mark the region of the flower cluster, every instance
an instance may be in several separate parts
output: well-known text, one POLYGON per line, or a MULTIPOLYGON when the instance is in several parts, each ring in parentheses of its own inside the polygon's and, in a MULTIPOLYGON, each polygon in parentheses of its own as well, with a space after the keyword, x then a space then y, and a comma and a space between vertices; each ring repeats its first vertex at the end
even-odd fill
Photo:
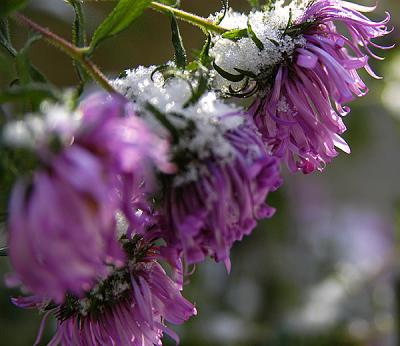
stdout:
POLYGON ((229 31, 211 36, 207 47, 209 66, 199 61, 186 70, 170 62, 160 67, 152 66, 128 70, 111 83, 116 93, 96 93, 84 98, 75 106, 68 102, 44 102, 37 113, 25 115, 25 119, 7 123, 1 137, 8 148, 26 148, 36 159, 36 166, 17 181, 10 197, 7 225, 9 254, 14 272, 8 276, 8 285, 21 285, 32 296, 13 298, 18 307, 39 309, 47 317, 51 313, 57 318, 57 329, 49 345, 162 345, 163 333, 178 341, 178 337, 164 323, 181 324, 197 313, 195 307, 182 296, 185 269, 181 263, 198 264, 210 257, 230 268, 230 251, 234 243, 251 234, 260 219, 272 217, 276 209, 266 203, 268 196, 282 185, 280 164, 284 161, 291 171, 307 173, 323 169, 337 154, 336 147, 350 153, 348 145, 341 136, 346 128, 341 118, 350 112, 347 103, 357 96, 364 96, 369 91, 357 72, 363 68, 376 77, 368 62, 369 56, 377 58, 370 47, 381 48, 372 39, 386 35, 389 16, 380 22, 373 22, 361 13, 373 9, 338 0, 292 1, 277 0, 272 7, 246 15, 229 10, 209 18, 229 31), (223 99, 228 96, 255 97, 248 110, 223 99), (168 263, 172 271, 170 277, 162 267, 168 263), (211 78, 204 85, 204 75, 211 78))

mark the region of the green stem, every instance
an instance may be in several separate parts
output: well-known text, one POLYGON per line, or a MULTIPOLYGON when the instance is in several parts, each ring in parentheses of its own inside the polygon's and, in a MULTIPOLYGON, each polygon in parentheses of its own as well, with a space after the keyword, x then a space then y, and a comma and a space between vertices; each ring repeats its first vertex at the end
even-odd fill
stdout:
POLYGON ((213 32, 219 34, 221 34, 229 30, 218 25, 207 19, 193 14, 173 7, 159 3, 153 0, 150 5, 151 8, 162 13, 174 13, 177 18, 199 27, 204 30, 213 32))
POLYGON ((39 33, 51 44, 64 52, 80 64, 91 77, 94 80, 107 91, 112 93, 116 92, 107 79, 93 62, 85 55, 86 49, 77 47, 66 40, 47 29, 42 27, 38 24, 34 22, 30 19, 19 13, 15 13, 13 17, 18 23, 34 31, 39 33))

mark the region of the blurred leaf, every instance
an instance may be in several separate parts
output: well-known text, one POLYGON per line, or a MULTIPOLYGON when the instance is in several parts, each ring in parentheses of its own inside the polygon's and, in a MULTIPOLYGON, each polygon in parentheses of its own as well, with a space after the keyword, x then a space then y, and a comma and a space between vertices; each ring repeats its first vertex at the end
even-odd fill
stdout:
POLYGON ((0 72, 2 75, 2 77, 4 77, 7 79, 12 79, 14 75, 14 64, 11 58, 7 55, 3 54, 4 53, 0 51, 0 72))
POLYGON ((28 2, 28 0, 1 0, 0 3, 0 17, 6 16, 12 12, 17 10, 21 8, 27 4, 28 2))
POLYGON ((197 87, 193 90, 192 91, 192 95, 190 99, 184 104, 184 108, 188 107, 191 105, 195 104, 200 98, 208 89, 208 77, 203 74, 199 78, 197 87))
POLYGON ((12 45, 9 31, 9 27, 7 18, 0 18, 0 44, 11 56, 15 57, 17 53, 16 49, 12 45))
POLYGON ((26 85, 20 85, 9 88, 5 90, 0 90, 0 104, 2 103, 19 101, 23 100, 32 102, 39 103, 43 100, 49 98, 53 99, 57 99, 57 92, 52 87, 47 84, 35 83, 31 83, 26 85))
POLYGON ((187 55, 183 43, 178 24, 175 16, 172 12, 171 15, 171 25, 172 37, 172 41, 175 51, 175 59, 177 67, 181 68, 185 68, 187 64, 187 55))
POLYGON ((32 64, 30 62, 30 73, 32 80, 32 81, 40 83, 48 83, 48 81, 44 75, 32 64))
POLYGON ((261 7, 260 6, 259 0, 248 0, 248 1, 252 7, 257 8, 261 7))
POLYGON ((4 257, 8 255, 7 252, 7 248, 0 248, 0 257, 4 257))
MULTIPOLYGON (((31 34, 28 39, 23 48, 18 52, 13 46, 10 37, 7 18, 2 18, 4 19, 0 19, 0 45, 8 52, 11 57, 15 58, 15 62, 19 78, 16 79, 17 83, 24 83, 26 84, 33 81, 34 82, 47 83, 47 79, 43 75, 28 59, 28 52, 32 45, 36 42, 41 39, 41 36, 37 34, 31 34)), ((1 57, 2 66, 4 61, 6 61, 5 57, 1 57)), ((7 66, 8 71, 13 70, 7 65, 11 65, 10 63, 4 66, 7 66)))
POLYGON ((46 83, 46 79, 45 78, 42 74, 36 67, 32 65, 28 58, 25 54, 18 54, 16 58, 16 62, 17 70, 19 77, 18 82, 22 84, 28 84, 32 82, 35 82, 46 83))
POLYGON ((151 2, 151 0, 120 0, 109 16, 104 20, 96 30, 93 36, 90 46, 90 53, 92 53, 99 43, 104 40, 117 34, 125 29, 136 19, 141 16, 145 8, 147 8, 151 2))
POLYGON ((28 84, 32 81, 30 63, 26 55, 22 54, 18 54, 16 58, 16 64, 18 75, 19 77, 18 82, 24 85, 28 84))
POLYGON ((28 176, 40 165, 38 158, 30 149, 14 147, 10 148, 0 142, 0 172, 3 172, 0 176, 0 215, 7 217, 8 206, 8 202, 11 191, 16 181, 25 175, 28 176))
POLYGON ((47 83, 46 79, 43 75, 30 61, 28 57, 28 52, 32 45, 36 42, 41 39, 41 35, 37 34, 32 34, 27 41, 22 49, 17 53, 16 58, 16 65, 19 78, 19 83, 24 85, 28 84, 32 82, 47 83))

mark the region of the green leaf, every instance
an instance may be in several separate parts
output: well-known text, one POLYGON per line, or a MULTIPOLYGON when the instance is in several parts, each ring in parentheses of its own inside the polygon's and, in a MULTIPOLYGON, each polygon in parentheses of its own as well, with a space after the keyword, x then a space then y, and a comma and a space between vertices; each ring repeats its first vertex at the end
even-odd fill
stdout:
POLYGON ((26 55, 22 54, 18 54, 15 61, 16 63, 16 67, 19 78, 18 79, 18 83, 25 85, 29 84, 32 80, 31 73, 31 65, 26 55))
POLYGON ((246 29, 233 29, 222 34, 221 37, 234 41, 237 41, 241 39, 249 36, 248 34, 248 30, 246 29))
POLYGON ((239 82, 243 80, 245 76, 242 74, 237 75, 233 74, 230 73, 224 70, 220 67, 214 62, 213 61, 213 66, 216 71, 223 77, 228 80, 232 82, 239 82))
POLYGON ((47 84, 35 83, 31 83, 27 85, 18 85, 4 90, 0 90, 0 104, 10 102, 28 101, 32 102, 39 103, 43 100, 48 98, 56 100, 57 98, 57 93, 52 87, 47 84))
POLYGON ((212 60, 209 54, 211 44, 212 40, 212 37, 210 33, 208 33, 206 42, 205 42, 199 55, 199 61, 203 66, 207 66, 210 65, 212 60))
POLYGON ((28 0, 1 0, 0 3, 0 17, 6 16, 10 14, 12 12, 18 10, 27 4, 28 0))
POLYGON ((264 45, 263 44, 258 38, 254 32, 252 28, 249 19, 248 23, 248 27, 247 29, 249 37, 251 38, 256 45, 260 51, 264 49, 264 45))
POLYGON ((92 53, 99 43, 106 39, 115 35, 127 28, 134 20, 141 16, 143 12, 150 4, 152 0, 120 0, 116 6, 111 13, 100 25, 96 30, 93 36, 90 46, 90 53, 92 53))
POLYGON ((187 55, 183 43, 178 24, 175 16, 172 12, 171 15, 171 23, 172 41, 175 51, 175 60, 177 67, 181 68, 185 68, 187 64, 187 55))
POLYGON ((27 84, 33 82, 47 83, 46 79, 41 73, 30 61, 28 57, 28 52, 31 47, 35 42, 39 41, 42 37, 38 34, 31 34, 24 46, 17 54, 15 58, 16 60, 16 65, 19 78, 19 82, 22 84, 27 84))

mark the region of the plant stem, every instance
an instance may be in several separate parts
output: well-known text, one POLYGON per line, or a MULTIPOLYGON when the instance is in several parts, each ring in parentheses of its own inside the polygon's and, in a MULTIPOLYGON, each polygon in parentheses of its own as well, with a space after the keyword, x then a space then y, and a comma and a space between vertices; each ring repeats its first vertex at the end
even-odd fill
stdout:
POLYGON ((177 18, 199 27, 204 30, 213 32, 219 34, 221 34, 229 30, 213 23, 213 22, 207 19, 193 14, 173 7, 159 3, 153 0, 150 5, 151 8, 162 13, 174 13, 177 18))
POLYGON ((87 49, 83 48, 79 48, 74 45, 63 38, 50 31, 49 29, 45 28, 34 22, 30 19, 19 13, 15 13, 13 17, 18 23, 34 31, 39 33, 51 44, 64 52, 80 64, 91 77, 94 80, 107 91, 112 93, 116 92, 102 72, 98 68, 85 54, 87 49))

